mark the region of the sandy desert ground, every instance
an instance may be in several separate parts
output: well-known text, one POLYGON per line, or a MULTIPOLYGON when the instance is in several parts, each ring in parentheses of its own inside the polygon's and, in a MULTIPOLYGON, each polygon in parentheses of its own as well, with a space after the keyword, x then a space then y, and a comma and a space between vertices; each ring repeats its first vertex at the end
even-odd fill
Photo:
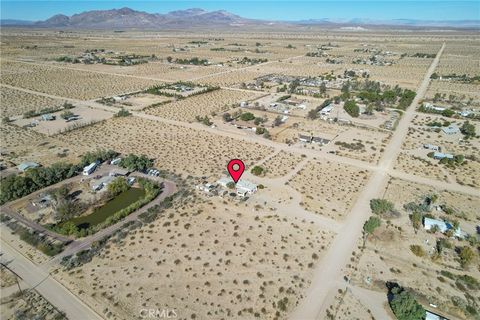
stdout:
POLYGON ((221 199, 200 199, 185 199, 184 203, 166 211, 152 224, 127 232, 112 240, 102 254, 83 267, 60 273, 56 276, 72 290, 94 306, 99 313, 112 319, 129 319, 137 317, 142 308, 174 309, 181 319, 225 318, 232 317, 246 320, 253 317, 270 318, 283 318, 294 307, 308 285, 312 269, 322 254, 321 245, 328 246, 331 234, 305 222, 268 213, 255 213, 249 204, 224 205, 221 199))
POLYGON ((291 186, 302 194, 303 201, 302 204, 307 210, 338 220, 344 219, 351 206, 355 201, 362 187, 366 183, 368 176, 368 172, 336 163, 311 161, 295 176, 288 182, 291 186))
MULTIPOLYGON (((309 97, 308 108, 291 116, 285 124, 271 130, 271 140, 223 123, 222 113, 237 111, 231 105, 276 92, 275 86, 265 92, 239 89, 242 82, 254 82, 257 77, 273 73, 303 77, 319 76, 331 71, 337 76, 352 68, 368 70, 370 80, 414 90, 420 84, 434 58, 413 57, 416 53, 436 54, 444 41, 448 44, 436 72, 478 75, 478 35, 447 32, 440 34, 371 30, 363 32, 349 31, 259 32, 254 35, 236 30, 203 32, 124 32, 90 31, 59 33, 54 30, 2 30, 0 84, 3 116, 18 116, 27 111, 56 105, 65 99, 106 116, 104 121, 50 137, 23 126, 25 119, 0 124, 2 162, 11 168, 23 161, 35 161, 45 165, 60 161, 76 162, 82 153, 102 148, 126 154, 144 154, 154 159, 155 167, 181 176, 183 193, 172 208, 164 210, 155 221, 118 233, 87 265, 71 270, 59 269, 55 277, 104 317, 111 319, 138 319, 142 308, 175 309, 181 319, 286 319, 304 297, 323 258, 334 245, 368 179, 384 155, 393 133, 377 128, 388 114, 378 112, 376 119, 353 119, 353 125, 304 118, 308 111, 326 99, 309 97), (132 116, 110 118, 120 105, 106 106, 92 100, 143 91, 149 87, 179 80, 223 87, 218 90, 149 108, 144 108, 167 99, 141 95, 130 97, 132 116), (211 197, 194 190, 194 186, 206 180, 215 181, 226 174, 226 165, 231 158, 242 158, 246 165, 246 178, 265 187, 247 200, 211 197), (79 56, 90 50, 100 48, 122 54, 156 55, 152 62, 131 66, 75 64, 55 61, 62 56, 79 56), (353 64, 354 59, 367 59, 378 51, 393 65, 353 64), (298 134, 309 134, 331 140, 326 146, 298 143, 298 134), (166 61, 169 56, 176 60, 195 57, 209 60, 211 65, 187 65, 166 61), (252 66, 236 63, 243 57, 269 60, 252 66), (212 129, 195 121, 197 116, 211 118, 218 126, 212 129), (266 169, 265 176, 253 176, 249 169, 258 164, 266 169), (305 54, 324 50, 325 56, 309 57, 305 54), (341 61, 330 64, 327 58, 341 61)), ((439 194, 440 203, 448 203, 463 228, 472 233, 478 222, 479 198, 392 178, 383 196, 393 202, 401 216, 382 220, 382 226, 370 237, 363 252, 360 238, 346 267, 349 283, 339 282, 329 313, 336 319, 381 319, 391 317, 391 312, 386 305, 385 282, 394 279, 415 290, 422 304, 436 303, 453 316, 464 319, 466 314, 453 304, 452 297, 476 303, 460 286, 440 273, 444 269, 459 275, 466 274, 479 278, 478 269, 461 270, 453 249, 448 249, 439 261, 412 255, 410 244, 422 245, 428 253, 437 237, 420 230, 416 234, 402 205, 431 193, 439 194)), ((398 175, 408 174, 459 187, 479 187, 478 138, 460 143, 461 134, 448 137, 426 129, 427 122, 447 120, 441 117, 416 113, 394 165, 398 175), (466 164, 456 168, 448 168, 427 157, 423 143, 437 144, 449 152, 470 156, 466 164)), ((438 92, 462 96, 464 104, 480 100, 478 85, 435 80, 428 86, 427 101, 438 92)), ((11 236, 10 240, 17 243, 17 249, 38 264, 44 264, 47 258, 11 236)), ((328 96, 340 95, 340 89, 329 89, 328 96)), ((460 127, 465 119, 454 119, 460 127)), ((479 133, 478 121, 473 121, 479 133)))

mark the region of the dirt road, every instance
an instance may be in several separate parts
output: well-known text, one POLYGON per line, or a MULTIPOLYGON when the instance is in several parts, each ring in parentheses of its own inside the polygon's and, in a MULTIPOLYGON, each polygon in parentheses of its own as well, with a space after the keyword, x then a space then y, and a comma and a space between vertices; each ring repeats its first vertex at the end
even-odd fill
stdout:
POLYGON ((24 257, 2 240, 1 241, 1 253, 2 251, 1 261, 6 264, 19 275, 30 288, 34 288, 46 299, 60 310, 66 313, 69 320, 81 320, 90 319, 88 320, 102 319, 97 313, 88 307, 85 303, 54 279, 47 273, 24 257))
POLYGON ((370 215, 369 199, 381 197, 388 179, 388 174, 394 162, 400 151, 401 144, 408 131, 408 127, 414 115, 413 111, 418 107, 418 103, 424 96, 430 81, 430 77, 437 65, 446 44, 443 44, 427 72, 417 91, 416 96, 400 121, 394 134, 378 166, 378 170, 375 171, 352 208, 342 228, 330 246, 326 254, 316 268, 313 280, 303 300, 290 316, 290 319, 306 320, 311 319, 322 319, 326 316, 325 312, 334 298, 337 281, 341 281, 346 266, 349 260, 351 252, 355 251, 357 240, 361 237, 363 223, 367 220, 370 215))

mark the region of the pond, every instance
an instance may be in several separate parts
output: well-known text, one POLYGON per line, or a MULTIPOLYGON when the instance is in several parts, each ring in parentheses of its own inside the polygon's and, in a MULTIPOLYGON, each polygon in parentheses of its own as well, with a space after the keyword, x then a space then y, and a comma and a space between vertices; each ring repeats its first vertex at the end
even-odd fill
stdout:
POLYGON ((127 207, 131 204, 139 200, 145 196, 145 190, 140 188, 130 188, 130 189, 120 194, 111 200, 101 207, 96 209, 94 212, 88 215, 74 218, 68 221, 73 222, 77 227, 81 229, 85 229, 103 222, 109 217, 122 209, 127 207))

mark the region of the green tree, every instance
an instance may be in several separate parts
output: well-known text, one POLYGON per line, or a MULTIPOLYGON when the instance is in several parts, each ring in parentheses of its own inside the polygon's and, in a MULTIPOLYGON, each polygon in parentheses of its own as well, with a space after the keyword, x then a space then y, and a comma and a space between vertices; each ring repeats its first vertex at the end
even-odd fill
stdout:
POLYGON ((378 217, 372 216, 364 223, 363 228, 364 237, 363 239, 363 243, 364 247, 368 236, 368 235, 372 234, 375 230, 377 228, 381 225, 381 221, 378 217))
POLYGON ((426 315, 426 311, 416 300, 411 293, 399 287, 397 287, 391 290, 392 297, 390 301, 390 306, 393 312, 398 320, 418 320, 425 319, 426 315))
POLYGON ((358 117, 359 115, 360 110, 355 101, 351 100, 347 100, 344 105, 344 109, 350 116, 354 117, 358 117))
POLYGON ((240 117, 241 120, 245 121, 249 121, 255 119, 255 117, 252 113, 248 112, 247 113, 243 113, 240 117))
POLYGON ((147 156, 143 155, 139 156, 132 154, 130 154, 126 157, 121 160, 120 165, 121 166, 128 169, 132 171, 140 171, 142 172, 149 168, 153 166, 153 163, 147 156))
POLYGON ((420 230, 420 228, 422 224, 423 217, 421 213, 417 211, 415 211, 411 214, 410 218, 412 222, 413 227, 416 233, 419 228, 420 230))
POLYGON ((264 170, 264 168, 260 166, 255 166, 251 169, 251 173, 257 176, 259 176, 263 174, 264 170))
POLYGON ((230 189, 234 189, 235 187, 235 182, 231 181, 233 182, 228 182, 226 185, 226 187, 230 189))
POLYGON ((475 127, 475 126, 468 121, 465 121, 461 127, 460 128, 461 133, 465 136, 466 139, 472 138, 476 136, 475 127))
POLYGON ((108 184, 107 189, 109 193, 113 196, 115 196, 123 192, 127 191, 130 187, 125 178, 123 177, 116 177, 115 179, 108 184))
POLYGON ((122 107, 121 110, 119 110, 115 116, 118 117, 126 117, 131 115, 131 113, 127 110, 122 107))
POLYGON ((387 200, 383 199, 371 199, 370 202, 370 207, 373 213, 377 215, 382 215, 394 211, 394 204, 391 202, 387 200))
POLYGON ((256 127, 255 133, 258 135, 261 135, 265 133, 266 129, 262 127, 256 127))
POLYGON ((317 119, 318 117, 318 112, 316 108, 309 110, 308 115, 307 113, 307 118, 313 120, 317 119))

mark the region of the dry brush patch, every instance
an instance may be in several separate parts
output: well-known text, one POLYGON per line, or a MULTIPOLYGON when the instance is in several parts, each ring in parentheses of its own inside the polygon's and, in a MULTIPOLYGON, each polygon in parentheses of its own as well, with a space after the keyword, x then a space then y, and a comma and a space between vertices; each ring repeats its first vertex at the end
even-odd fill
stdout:
POLYGON ((221 89, 198 95, 156 107, 148 109, 147 113, 165 118, 181 121, 194 122, 197 116, 202 117, 226 111, 231 108, 232 104, 253 99, 258 95, 255 93, 245 92, 221 89))
POLYGON ((191 79, 202 84, 224 86, 230 86, 232 85, 251 81, 256 78, 267 74, 264 72, 255 71, 258 69, 248 68, 250 69, 246 69, 231 71, 227 71, 225 72, 204 77, 197 80, 195 77, 191 79))
POLYGON ((113 149, 118 152, 125 153, 145 154, 155 159, 156 164, 159 168, 166 169, 176 172, 201 176, 206 175, 212 175, 219 176, 225 169, 229 159, 236 158, 242 158, 247 166, 251 165, 266 157, 274 149, 254 144, 215 135, 201 130, 189 129, 174 125, 165 124, 161 122, 131 116, 124 118, 116 118, 87 127, 72 131, 62 135, 61 139, 68 143, 73 143, 83 147, 94 146, 113 149))
POLYGON ((66 143, 56 138, 47 136, 32 130, 21 128, 14 125, 1 123, 0 128, 0 135, 2 138, 2 152, 6 154, 3 158, 18 164, 25 161, 36 161, 43 165, 47 165, 61 161, 76 161, 81 153, 92 148, 92 146, 83 148, 74 143, 72 144, 66 143))
POLYGON ((28 111, 38 111, 44 108, 53 107, 57 107, 61 105, 62 101, 58 99, 55 99, 17 90, 2 86, 0 86, 1 113, 2 117, 7 117, 18 116, 23 114, 28 111))
POLYGON ((396 160, 394 167, 395 170, 399 170, 414 175, 421 176, 437 180, 449 182, 449 178, 447 173, 442 167, 442 165, 438 164, 438 160, 434 160, 429 158, 423 158, 413 155, 409 154, 406 152, 401 152, 396 160))
POLYGON ((284 176, 291 171, 302 161, 302 157, 299 155, 283 151, 281 151, 275 155, 271 158, 264 162, 263 166, 266 171, 266 176, 270 178, 275 178, 284 176))
POLYGON ((440 80, 432 80, 427 91, 426 96, 427 99, 433 99, 436 93, 445 94, 447 98, 450 96, 454 96, 461 101, 465 102, 469 102, 471 100, 476 101, 480 101, 480 85, 476 84, 472 84, 462 83, 440 80))
POLYGON ((260 213, 256 215, 251 207, 245 204, 232 206, 222 204, 220 199, 213 199, 208 202, 190 199, 184 204, 167 210, 153 223, 127 233, 109 242, 104 250, 87 265, 69 272, 60 272, 60 281, 76 293, 81 292, 81 297, 104 315, 109 314, 112 319, 129 319, 137 317, 140 308, 174 308, 181 319, 263 318, 275 318, 284 319, 303 296, 305 289, 309 286, 315 265, 320 259, 332 239, 332 234, 321 230, 311 224, 298 219, 260 213))
POLYGON ((369 176, 368 171, 354 168, 353 167, 327 161, 322 163, 318 162, 310 161, 304 168, 287 183, 302 194, 302 201, 301 205, 307 210, 338 220, 343 220, 364 186, 369 176))
POLYGON ((27 63, 7 62, 2 62, 2 74, 0 78, 1 83, 63 97, 86 100, 140 90, 154 85, 159 83, 154 81, 135 78, 96 73, 85 71, 55 68, 27 63))

